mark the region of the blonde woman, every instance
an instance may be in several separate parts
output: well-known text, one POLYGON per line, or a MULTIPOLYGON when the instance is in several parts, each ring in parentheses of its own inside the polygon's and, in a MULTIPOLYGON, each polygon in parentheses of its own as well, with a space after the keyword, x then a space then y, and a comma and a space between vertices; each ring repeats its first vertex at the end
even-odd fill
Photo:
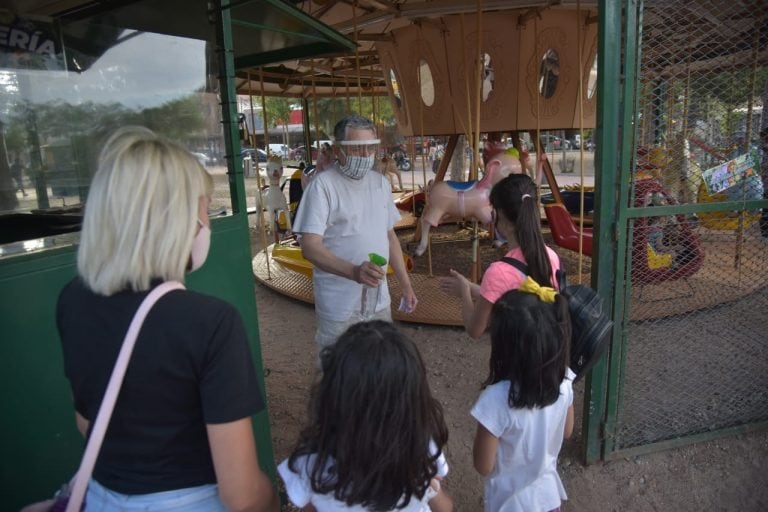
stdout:
MULTIPOLYGON (((250 416, 264 408, 242 320, 233 306, 215 298, 185 290, 175 290, 162 297, 149 314, 139 335, 86 496, 87 510, 278 511, 278 501, 265 474, 259 469, 250 416)), ((168 280, 183 281, 185 274, 200 267, 206 259, 210 240, 208 210, 213 181, 196 159, 180 146, 142 128, 122 128, 104 146, 88 197, 78 258, 78 276, 63 289, 58 302, 57 319, 63 350, 65 373, 71 385, 77 426, 83 435, 88 436, 129 323, 139 304, 154 286, 168 280)))

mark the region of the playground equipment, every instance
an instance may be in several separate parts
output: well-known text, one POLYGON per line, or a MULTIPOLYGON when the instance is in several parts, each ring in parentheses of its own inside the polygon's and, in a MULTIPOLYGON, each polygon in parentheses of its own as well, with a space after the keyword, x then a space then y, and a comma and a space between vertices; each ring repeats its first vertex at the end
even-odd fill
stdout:
MULTIPOLYGON (((632 248, 632 281, 640 285, 655 284, 689 277, 698 271, 703 264, 704 254, 699 238, 693 230, 684 215, 680 214, 669 217, 674 225, 676 249, 674 255, 668 261, 664 258, 659 259, 649 241, 650 230, 649 217, 635 218, 632 248)), ((655 195, 663 197, 664 203, 671 205, 676 203, 675 199, 664 189, 658 181, 650 178, 635 181, 635 207, 650 206, 649 198, 655 195)))
POLYGON ((420 256, 426 251, 429 240, 430 227, 436 227, 445 216, 450 216, 462 219, 474 219, 484 224, 491 224, 491 207, 489 201, 490 190, 498 181, 512 173, 523 173, 517 149, 513 149, 492 155, 485 167, 485 173, 482 179, 478 181, 459 182, 453 181, 440 181, 433 184, 428 193, 428 203, 420 219, 421 233, 419 244, 415 251, 415 256, 420 256))
MULTIPOLYGON (((287 269, 297 272, 309 278, 312 276, 313 267, 311 263, 303 257, 300 247, 294 239, 288 239, 274 245, 272 252, 272 259, 287 269)), ((406 270, 410 273, 414 267, 413 259, 408 255, 403 253, 406 270)), ((389 264, 387 267, 387 275, 393 275, 394 271, 389 264)))
POLYGON ((280 235, 290 232, 291 226, 291 218, 288 203, 281 187, 280 181, 283 175, 283 170, 282 159, 276 155, 271 155, 268 160, 267 165, 267 175, 270 182, 265 194, 259 189, 256 196, 256 208, 260 212, 262 208, 267 211, 267 225, 273 234, 275 242, 280 241, 280 235))
POLYGON ((559 246, 590 257, 592 256, 592 248, 593 232, 591 228, 583 228, 583 230, 579 230, 570 213, 563 204, 559 203, 544 204, 544 210, 554 242, 559 246))

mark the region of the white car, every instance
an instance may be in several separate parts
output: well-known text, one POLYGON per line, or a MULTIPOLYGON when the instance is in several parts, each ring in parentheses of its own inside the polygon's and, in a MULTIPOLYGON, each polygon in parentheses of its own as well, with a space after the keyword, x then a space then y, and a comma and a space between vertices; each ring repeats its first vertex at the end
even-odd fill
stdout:
POLYGON ((197 158, 201 165, 206 166, 206 167, 212 163, 210 157, 204 153, 200 152, 192 152, 191 154, 196 158, 197 158))

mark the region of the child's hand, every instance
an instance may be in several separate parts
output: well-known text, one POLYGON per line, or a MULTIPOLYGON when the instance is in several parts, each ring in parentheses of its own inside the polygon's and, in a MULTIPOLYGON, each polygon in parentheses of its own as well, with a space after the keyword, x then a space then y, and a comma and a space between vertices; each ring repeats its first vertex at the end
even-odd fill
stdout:
POLYGON ((468 279, 456 271, 452 269, 449 271, 449 275, 440 279, 440 288, 446 294, 460 298, 461 297, 470 290, 470 283, 468 279))
POLYGON ((430 485, 426 492, 426 496, 428 500, 430 509, 433 512, 452 512, 453 508, 453 500, 445 492, 442 488, 440 482, 443 478, 436 477, 431 480, 430 485))

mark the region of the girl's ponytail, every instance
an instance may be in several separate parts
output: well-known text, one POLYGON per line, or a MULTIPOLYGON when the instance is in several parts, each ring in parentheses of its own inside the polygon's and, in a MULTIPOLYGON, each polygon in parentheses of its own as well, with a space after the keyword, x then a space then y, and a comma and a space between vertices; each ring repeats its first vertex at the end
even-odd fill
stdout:
POLYGON ((515 225, 516 237, 528 267, 530 276, 538 283, 543 286, 554 286, 552 279, 552 269, 541 229, 541 220, 539 211, 537 190, 534 182, 529 176, 522 174, 512 174, 497 183, 492 190, 490 196, 490 202, 495 209, 502 211, 507 218, 515 225))
POLYGON ((552 269, 541 229, 541 222, 537 197, 535 187, 531 181, 531 190, 522 194, 518 218, 515 225, 519 245, 527 264, 530 276, 542 286, 555 286, 552 282, 552 269))

